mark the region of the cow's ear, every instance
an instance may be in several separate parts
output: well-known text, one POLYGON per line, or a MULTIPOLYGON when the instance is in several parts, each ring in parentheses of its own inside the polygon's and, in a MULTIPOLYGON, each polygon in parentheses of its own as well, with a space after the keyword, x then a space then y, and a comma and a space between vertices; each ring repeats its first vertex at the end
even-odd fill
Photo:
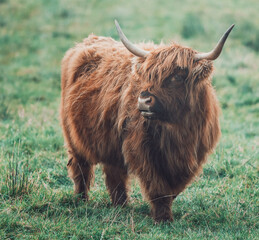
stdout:
POLYGON ((130 42, 124 34, 121 29, 118 22, 117 21, 116 19, 115 22, 115 23, 117 31, 119 35, 121 41, 128 50, 133 54, 139 57, 148 57, 146 56, 150 53, 149 52, 139 48, 130 42))
POLYGON ((214 69, 213 66, 213 62, 209 61, 205 62, 201 63, 203 64, 199 64, 192 69, 192 78, 193 76, 196 80, 197 81, 202 81, 202 80, 210 78, 211 75, 214 69))

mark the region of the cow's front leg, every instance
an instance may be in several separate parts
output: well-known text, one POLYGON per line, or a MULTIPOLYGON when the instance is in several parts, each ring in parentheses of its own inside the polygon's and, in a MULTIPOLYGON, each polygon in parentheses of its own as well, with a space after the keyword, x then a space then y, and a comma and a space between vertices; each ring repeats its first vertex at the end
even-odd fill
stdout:
POLYGON ((173 217, 171 209, 172 201, 174 200, 175 196, 171 193, 171 189, 158 178, 154 178, 154 179, 150 181, 146 181, 146 179, 141 180, 141 188, 149 202, 151 206, 151 212, 153 219, 157 222, 169 221, 173 221, 173 217))
POLYGON ((174 198, 169 195, 164 194, 160 195, 150 196, 151 212, 153 219, 157 222, 169 221, 173 221, 173 217, 171 209, 171 207, 173 199, 174 198))

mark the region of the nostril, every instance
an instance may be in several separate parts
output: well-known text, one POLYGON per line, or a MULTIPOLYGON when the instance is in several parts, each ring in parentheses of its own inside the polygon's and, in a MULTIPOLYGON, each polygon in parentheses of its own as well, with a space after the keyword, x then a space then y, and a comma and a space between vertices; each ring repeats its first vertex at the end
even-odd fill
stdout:
POLYGON ((155 100, 153 96, 151 96, 145 99, 145 104, 151 106, 153 106, 155 104, 155 100))
POLYGON ((150 97, 148 98, 146 98, 145 101, 146 104, 150 104, 152 102, 152 98, 150 97))

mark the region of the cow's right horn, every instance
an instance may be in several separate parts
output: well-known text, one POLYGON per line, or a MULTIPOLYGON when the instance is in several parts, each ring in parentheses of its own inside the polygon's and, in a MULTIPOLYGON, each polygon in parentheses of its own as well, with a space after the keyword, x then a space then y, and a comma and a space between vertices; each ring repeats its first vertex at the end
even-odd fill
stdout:
POLYGON ((124 34, 121 29, 116 19, 115 22, 115 23, 117 31, 119 35, 121 41, 128 50, 133 54, 139 57, 146 57, 149 53, 149 52, 139 48, 130 42, 124 34))

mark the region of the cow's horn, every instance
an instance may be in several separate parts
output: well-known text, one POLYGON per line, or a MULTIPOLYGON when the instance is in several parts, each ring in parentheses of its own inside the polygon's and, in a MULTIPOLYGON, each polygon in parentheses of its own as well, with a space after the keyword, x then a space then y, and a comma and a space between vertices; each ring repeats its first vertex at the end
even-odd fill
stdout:
POLYGON ((223 48, 225 42, 228 37, 229 34, 235 25, 233 23, 233 26, 232 24, 221 38, 214 49, 211 51, 207 53, 199 53, 195 54, 195 55, 194 59, 197 60, 205 59, 209 60, 213 60, 217 59, 221 52, 223 48))
POLYGON ((116 19, 115 22, 115 23, 117 31, 119 35, 121 41, 128 50, 135 55, 141 57, 146 57, 149 53, 149 52, 139 48, 130 42, 126 37, 122 31, 116 19))

